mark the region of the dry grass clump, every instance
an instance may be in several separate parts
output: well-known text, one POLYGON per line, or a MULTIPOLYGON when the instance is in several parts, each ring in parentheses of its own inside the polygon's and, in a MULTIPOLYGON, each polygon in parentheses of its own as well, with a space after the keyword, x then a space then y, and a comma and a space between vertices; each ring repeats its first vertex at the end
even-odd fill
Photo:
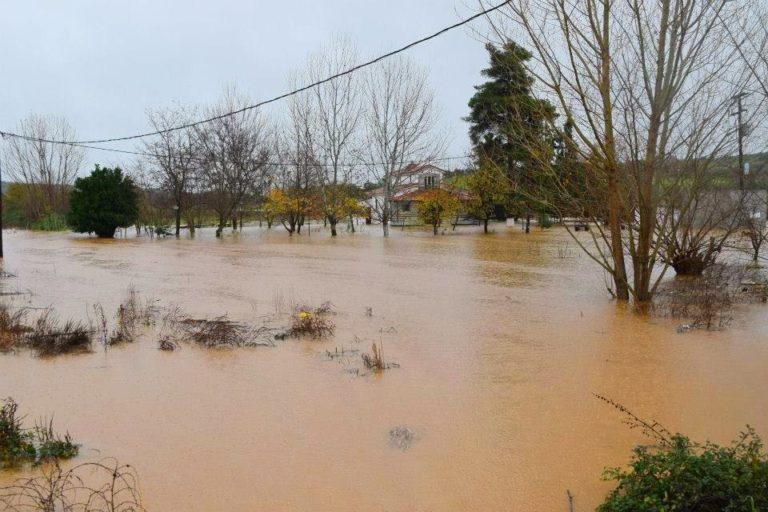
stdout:
POLYGON ((212 319, 186 319, 181 321, 185 332, 185 338, 200 346, 208 348, 235 347, 248 346, 251 337, 250 328, 245 325, 229 320, 227 316, 222 316, 212 319))
POLYGON ((320 307, 314 308, 303 306, 297 307, 294 313, 291 326, 289 330, 289 334, 294 337, 300 337, 309 336, 316 339, 328 336, 332 336, 335 332, 335 324, 328 316, 333 313, 333 304, 329 302, 324 302, 320 307))
POLYGON ((171 305, 162 319, 158 347, 165 351, 172 351, 180 348, 182 342, 191 342, 198 346, 206 348, 231 348, 265 346, 274 346, 274 339, 282 339, 285 335, 285 330, 267 327, 254 327, 250 325, 230 320, 226 315, 210 319, 196 319, 185 316, 179 307, 171 305))
POLYGON ((768 298, 768 286, 764 277, 757 271, 741 267, 718 264, 706 270, 702 276, 678 277, 666 284, 658 291, 653 308, 659 315, 685 319, 689 322, 679 327, 678 331, 683 332, 693 329, 720 330, 726 328, 733 320, 733 305, 738 304, 765 302, 768 298))
POLYGON ((372 354, 364 353, 361 355, 363 364, 366 369, 376 372, 387 370, 400 367, 400 365, 396 363, 386 363, 383 354, 383 342, 380 341, 378 345, 374 341, 372 344, 372 354))
POLYGON ((41 356, 49 356, 68 353, 89 352, 91 348, 92 332, 86 324, 72 320, 62 323, 53 310, 49 308, 40 313, 31 325, 25 323, 29 310, 25 308, 14 310, 7 304, 0 304, 0 351, 6 351, 18 348, 29 348, 41 356))
POLYGON ((140 327, 148 327, 155 325, 159 312, 155 300, 149 298, 142 301, 138 292, 134 287, 130 287, 127 292, 127 296, 119 306, 115 316, 116 320, 116 326, 114 331, 107 342, 112 345, 134 341, 140 327))
POLYGON ((0 510, 10 512, 22 512, 35 511, 52 512, 56 511, 77 512, 140 512, 145 510, 142 503, 137 474, 132 466, 119 464, 116 460, 108 459, 100 462, 83 463, 65 471, 57 462, 44 466, 42 476, 20 479, 10 486, 0 488, 0 510))
POLYGON ((33 350, 40 356, 51 356, 72 353, 83 353, 91 351, 92 337, 92 331, 82 322, 71 320, 62 323, 52 309, 46 309, 36 320, 31 329, 24 337, 24 345, 33 350))
POLYGON ((14 311, 6 304, 0 304, 0 352, 12 350, 22 339, 24 334, 30 330, 24 323, 27 315, 27 310, 22 308, 14 311))
POLYGON ((165 336, 158 339, 158 348, 163 351, 174 351, 180 348, 180 344, 176 341, 167 336, 165 336))
POLYGON ((365 367, 370 370, 380 371, 386 369, 383 356, 383 345, 378 346, 374 341, 372 344, 372 355, 365 353, 362 354, 362 360, 365 367))

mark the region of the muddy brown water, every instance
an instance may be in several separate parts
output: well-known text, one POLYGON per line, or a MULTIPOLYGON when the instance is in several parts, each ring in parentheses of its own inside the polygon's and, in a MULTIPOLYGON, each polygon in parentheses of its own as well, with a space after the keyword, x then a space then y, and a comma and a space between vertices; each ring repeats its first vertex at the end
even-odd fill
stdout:
MULTIPOLYGON (((4 269, 18 276, 2 280, 3 291, 31 291, 15 301, 37 307, 54 306, 62 317, 84 318, 95 301, 113 312, 129 286, 197 316, 227 316, 247 322, 273 313, 281 301, 332 302, 337 308, 335 338, 327 341, 287 340, 276 347, 213 352, 187 347, 173 353, 160 352, 152 336, 127 346, 83 355, 40 360, 28 354, 0 355, 0 395, 14 397, 30 418, 55 413, 55 424, 83 444, 78 462, 112 456, 137 468, 146 506, 153 511, 189 510, 482 511, 567 510, 566 489, 576 496, 576 511, 593 510, 610 487, 599 479, 604 467, 624 464, 641 435, 624 427, 619 414, 593 397, 593 392, 609 396, 638 413, 699 439, 729 442, 747 422, 768 436, 768 310, 759 306, 741 306, 732 327, 725 332, 676 334, 677 321, 639 317, 609 301, 600 271, 558 230, 525 234, 501 228, 487 237, 470 229, 446 236, 397 232, 385 240, 377 229, 333 239, 321 232, 290 238, 281 230, 249 229, 218 241, 206 230, 195 239, 135 239, 103 241, 66 234, 5 233, 6 253, 4 269), (371 341, 382 339, 386 359, 402 366, 381 375, 359 377, 345 370, 357 361, 328 361, 323 351, 342 347, 369 350, 371 341), (405 452, 389 446, 389 430, 402 425, 414 430, 418 439, 405 452)), ((0 475, 0 485, 32 472, 0 475)))

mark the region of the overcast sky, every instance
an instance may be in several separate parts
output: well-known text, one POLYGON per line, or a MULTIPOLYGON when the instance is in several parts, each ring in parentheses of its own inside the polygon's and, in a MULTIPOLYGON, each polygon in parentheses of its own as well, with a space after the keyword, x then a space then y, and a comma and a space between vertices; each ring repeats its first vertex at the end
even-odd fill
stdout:
MULTIPOLYGON (((372 57, 454 23, 472 11, 464 0, 295 0, 282 2, 247 0, 133 0, 115 1, 93 0, 3 1, 0 18, 0 129, 13 131, 19 120, 31 113, 64 117, 76 128, 80 139, 108 138, 146 131, 145 109, 167 107, 178 101, 184 104, 207 104, 217 99, 225 85, 234 83, 256 102, 286 91, 288 73, 305 62, 306 55, 325 45, 335 34, 349 37, 357 46, 362 58, 372 57)), ((460 119, 467 114, 467 102, 486 62, 484 45, 461 28, 408 52, 409 56, 429 70, 430 82, 442 111, 442 123, 450 138, 448 156, 463 154, 468 148, 467 125, 460 119)), ((90 152, 87 163, 119 164, 121 157, 90 152)), ((135 149, 135 143, 130 143, 116 147, 135 149)))

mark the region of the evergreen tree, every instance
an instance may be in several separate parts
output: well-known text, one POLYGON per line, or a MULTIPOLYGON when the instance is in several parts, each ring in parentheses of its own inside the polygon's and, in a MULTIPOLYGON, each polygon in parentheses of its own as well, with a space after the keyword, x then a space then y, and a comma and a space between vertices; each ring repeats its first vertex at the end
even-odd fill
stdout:
POLYGON ((526 69, 525 64, 531 57, 530 53, 512 41, 508 41, 500 48, 490 44, 486 45, 490 58, 490 66, 481 72, 489 80, 475 87, 476 91, 469 102, 470 114, 466 119, 470 124, 470 136, 476 157, 482 167, 485 160, 504 169, 516 195, 510 202, 517 205, 526 215, 526 232, 529 226, 530 212, 539 208, 530 198, 539 196, 538 191, 542 186, 543 162, 549 163, 554 156, 554 138, 549 128, 556 116, 554 108, 548 101, 535 98, 532 92, 534 79, 526 69))
POLYGON ((113 238, 117 227, 126 227, 134 223, 138 217, 138 196, 136 188, 131 178, 122 174, 121 168, 108 169, 96 165, 90 176, 77 179, 70 195, 70 203, 71 209, 67 217, 67 221, 73 231, 83 233, 94 233, 101 238, 113 238))

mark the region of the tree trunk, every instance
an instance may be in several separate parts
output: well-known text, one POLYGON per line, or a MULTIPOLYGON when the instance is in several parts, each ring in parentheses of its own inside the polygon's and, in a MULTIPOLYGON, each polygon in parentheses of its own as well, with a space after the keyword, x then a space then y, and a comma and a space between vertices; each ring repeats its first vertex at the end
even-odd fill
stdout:
POLYGON ((329 219, 329 220, 331 227, 331 233, 332 237, 336 237, 337 235, 337 219, 333 218, 329 219))
POLYGON ((181 208, 177 203, 175 213, 175 235, 178 239, 180 237, 181 219, 181 215, 182 213, 181 208))
POLYGON ((526 215, 525 224, 525 233, 528 234, 530 233, 530 224, 531 216, 528 212, 526 215))
POLYGON ((384 238, 389 236, 389 216, 387 211, 384 211, 382 215, 382 220, 383 234, 384 238))
POLYGON ((489 221, 486 217, 486 219, 484 219, 484 234, 488 234, 488 225, 489 221))
POLYGON ((619 195, 619 190, 617 172, 615 168, 607 169, 608 177, 608 219, 611 242, 611 253, 613 261, 613 275, 616 297, 618 300, 629 301, 629 289, 627 281, 621 225, 621 205, 619 195))
POLYGON ((225 216, 220 214, 219 219, 219 224, 216 231, 216 237, 218 238, 222 236, 223 230, 226 227, 225 216))
POLYGON ((437 235, 438 233, 438 223, 433 223, 433 235, 437 235))

